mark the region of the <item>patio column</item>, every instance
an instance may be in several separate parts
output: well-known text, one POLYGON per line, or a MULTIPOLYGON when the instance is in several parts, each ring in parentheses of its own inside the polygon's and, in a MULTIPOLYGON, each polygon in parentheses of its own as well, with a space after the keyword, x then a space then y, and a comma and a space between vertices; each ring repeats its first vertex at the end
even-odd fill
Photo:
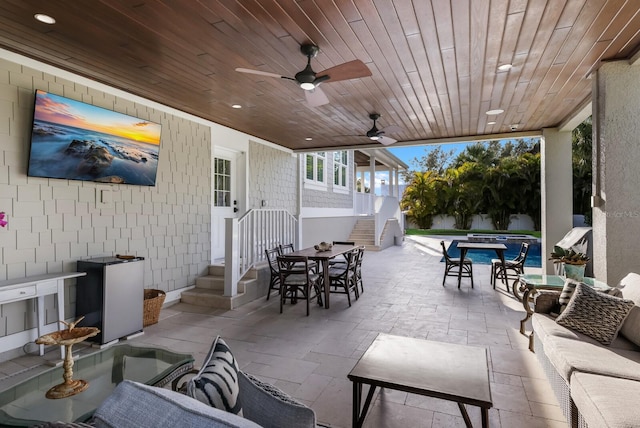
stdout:
POLYGON ((395 184, 396 186, 395 173, 395 169, 391 167, 389 169, 389 196, 393 197, 396 196, 396 189, 395 184))
POLYGON ((640 64, 632 65, 629 61, 603 62, 593 78, 593 203, 593 265, 595 278, 614 286, 629 272, 640 272, 640 263, 637 256, 640 251, 640 172, 640 148, 637 143, 640 132, 640 64))
MULTIPOLYGON (((543 130, 541 142, 541 210, 542 246, 542 260, 546 260, 551 252, 555 243, 561 240, 568 231, 573 227, 572 184, 572 156, 571 131, 560 132, 556 129, 547 128, 543 130)), ((546 261, 546 267, 543 263, 543 269, 548 274, 554 274, 553 263, 546 261)))

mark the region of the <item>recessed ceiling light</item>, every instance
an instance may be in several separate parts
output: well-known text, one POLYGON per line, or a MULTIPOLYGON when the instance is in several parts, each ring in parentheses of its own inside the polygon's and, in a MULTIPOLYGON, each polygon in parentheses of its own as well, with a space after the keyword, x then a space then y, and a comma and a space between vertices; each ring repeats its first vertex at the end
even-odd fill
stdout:
POLYGON ((497 123, 495 121, 491 121, 486 124, 488 125, 493 125, 497 123))
POLYGON ((496 115, 504 113, 504 110, 502 109, 493 109, 495 110, 490 110, 485 113, 488 115, 496 115))
POLYGON ((243 107, 239 104, 233 104, 231 107, 235 109, 240 109, 243 107))
POLYGON ((311 141, 314 139, 310 137, 308 137, 304 139, 307 141, 311 141))
POLYGON ((52 17, 48 15, 40 13, 34 15, 34 18, 39 21, 48 24, 55 24, 56 22, 56 20, 52 17))
POLYGON ((513 67, 512 64, 502 64, 504 65, 500 65, 498 68, 499 71, 507 71, 511 69, 513 67))

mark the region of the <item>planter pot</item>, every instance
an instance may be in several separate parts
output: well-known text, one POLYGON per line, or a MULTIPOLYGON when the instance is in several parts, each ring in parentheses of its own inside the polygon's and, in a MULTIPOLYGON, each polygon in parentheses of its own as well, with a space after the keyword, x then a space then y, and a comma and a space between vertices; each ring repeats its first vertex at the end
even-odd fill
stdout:
POLYGON ((582 281, 584 279, 585 273, 586 264, 577 265, 564 263, 564 269, 566 278, 570 278, 578 281, 582 281))

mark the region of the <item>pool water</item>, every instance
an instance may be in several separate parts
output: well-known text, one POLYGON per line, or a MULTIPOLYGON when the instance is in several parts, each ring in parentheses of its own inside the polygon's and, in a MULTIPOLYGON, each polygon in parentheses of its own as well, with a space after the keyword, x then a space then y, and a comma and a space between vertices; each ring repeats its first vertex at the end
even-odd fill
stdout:
MULTIPOLYGON (((493 250, 469 250, 467 253, 467 258, 471 259, 476 264, 484 264, 489 265, 491 264, 491 260, 497 258, 496 252, 493 250)), ((531 243, 529 249, 529 250, 525 264, 526 267, 542 267, 541 252, 541 243, 531 243)), ((506 242, 505 260, 513 259, 518 256, 521 244, 512 242, 506 242)), ((450 257, 456 258, 460 257, 460 250, 457 248, 458 240, 454 240, 448 248, 447 251, 450 257)), ((444 262, 444 258, 442 258, 440 262, 444 262)))

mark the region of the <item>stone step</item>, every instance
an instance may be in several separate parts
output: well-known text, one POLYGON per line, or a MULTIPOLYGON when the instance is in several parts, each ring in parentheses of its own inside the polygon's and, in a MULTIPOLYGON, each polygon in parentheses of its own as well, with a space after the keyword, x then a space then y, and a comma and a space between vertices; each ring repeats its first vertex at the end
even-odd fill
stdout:
MULTIPOLYGON (((207 275, 207 276, 200 277, 196 278, 195 284, 195 288, 200 289, 219 290, 224 291, 224 277, 222 276, 207 275)), ((250 280, 255 280, 252 278, 248 279, 243 279, 238 282, 238 292, 244 292, 246 288, 246 283, 250 280)))
POLYGON ((181 302, 203 307, 223 309, 232 309, 237 308, 253 300, 253 298, 249 298, 248 293, 239 293, 235 296, 231 297, 223 295, 223 290, 200 289, 196 288, 181 293, 181 302))
MULTIPOLYGON (((215 263, 217 264, 213 264, 208 267, 208 274, 210 275, 224 277, 225 273, 225 267, 224 263, 215 263)), ((256 278, 257 273, 254 269, 250 269, 245 275, 244 278, 256 278)))

